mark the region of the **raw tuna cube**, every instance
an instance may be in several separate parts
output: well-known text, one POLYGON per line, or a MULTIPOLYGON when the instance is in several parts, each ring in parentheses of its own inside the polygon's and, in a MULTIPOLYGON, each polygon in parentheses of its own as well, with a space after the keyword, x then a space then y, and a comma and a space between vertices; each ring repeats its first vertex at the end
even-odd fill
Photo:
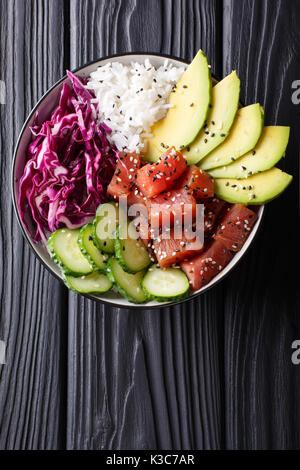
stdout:
POLYGON ((219 223, 216 233, 214 235, 214 239, 222 242, 222 243, 228 250, 236 252, 240 250, 248 237, 257 219, 257 214, 247 207, 241 204, 235 204, 229 208, 229 209, 219 223))
POLYGON ((181 263, 181 268, 186 274, 189 279, 192 290, 197 290, 206 285, 229 263, 233 256, 233 255, 230 251, 226 249, 222 243, 218 241, 213 241, 207 250, 198 256, 195 257, 181 263))
POLYGON ((187 165, 186 161, 182 154, 173 147, 166 151, 156 163, 143 166, 137 173, 137 185, 142 193, 148 198, 151 198, 173 187, 175 181, 185 172, 187 165))

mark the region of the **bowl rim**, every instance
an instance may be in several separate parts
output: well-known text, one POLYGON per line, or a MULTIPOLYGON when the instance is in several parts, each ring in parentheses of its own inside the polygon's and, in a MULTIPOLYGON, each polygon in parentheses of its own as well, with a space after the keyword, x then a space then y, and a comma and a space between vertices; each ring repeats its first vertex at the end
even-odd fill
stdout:
MULTIPOLYGON (((260 205, 261 210, 260 219, 256 222, 260 223, 255 229, 251 242, 244 250, 241 256, 237 259, 228 272, 224 273, 219 279, 214 282, 210 281, 208 285, 203 287, 194 293, 183 299, 171 302, 159 303, 156 305, 139 304, 131 303, 127 305, 115 303, 113 300, 109 300, 102 297, 90 294, 79 294, 91 300, 105 304, 114 308, 131 309, 139 310, 141 309, 146 310, 161 309, 181 304, 197 298, 214 287, 226 278, 239 263, 253 243, 262 224, 265 213, 265 205, 260 205)), ((33 242, 26 231, 19 214, 15 189, 15 168, 18 151, 24 133, 27 128, 30 121, 41 104, 54 89, 67 79, 67 74, 53 84, 41 97, 30 111, 21 129, 14 149, 11 170, 11 190, 13 206, 15 214, 23 235, 29 245, 37 258, 47 270, 65 286, 63 280, 43 259, 37 251, 33 242)), ((124 53, 118 53, 105 56, 99 58, 88 62, 72 70, 72 73, 76 73, 99 62, 120 57, 133 56, 155 56, 161 58, 174 60, 180 62, 184 65, 188 65, 189 62, 173 55, 151 52, 128 52, 124 53)), ((221 81, 215 74, 211 74, 214 79, 221 81)), ((237 253, 232 258, 233 261, 237 253)))

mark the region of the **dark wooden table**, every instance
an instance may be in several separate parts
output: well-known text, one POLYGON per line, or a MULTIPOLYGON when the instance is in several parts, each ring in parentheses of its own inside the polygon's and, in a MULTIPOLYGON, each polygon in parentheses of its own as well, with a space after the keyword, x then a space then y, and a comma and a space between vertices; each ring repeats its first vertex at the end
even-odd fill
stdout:
POLYGON ((292 342, 300 338, 299 285, 299 201, 300 105, 292 102, 293 82, 300 79, 300 1, 295 0, 0 0, 0 79, 6 84, 6 103, 1 105, 1 168, 0 293, 1 297, 0 340, 6 341, 6 365, 0 365, 0 449, 300 449, 300 367, 291 362, 292 342), (241 79, 241 99, 246 105, 258 101, 265 106, 265 123, 291 125, 291 136, 286 157, 279 166, 294 175, 294 182, 286 193, 268 206, 262 229, 248 254, 230 276, 215 288, 197 299, 176 307, 152 311, 146 309, 141 312, 111 308, 71 293, 46 271, 30 250, 22 235, 13 212, 9 185, 13 149, 25 117, 42 94, 65 73, 66 68, 73 69, 89 61, 109 54, 130 51, 160 52, 190 59, 201 46, 211 61, 213 73, 221 78, 236 68, 241 79))

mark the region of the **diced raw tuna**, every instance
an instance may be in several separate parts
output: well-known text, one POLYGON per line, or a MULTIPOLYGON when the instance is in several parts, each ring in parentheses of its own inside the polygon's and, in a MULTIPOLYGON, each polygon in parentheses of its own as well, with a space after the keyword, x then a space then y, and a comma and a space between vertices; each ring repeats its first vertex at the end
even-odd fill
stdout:
POLYGON ((210 233, 215 227, 219 218, 220 218, 223 212, 230 205, 224 201, 215 197, 204 201, 205 210, 204 208, 204 228, 206 233, 210 233))
POLYGON ((165 239, 160 236, 154 239, 153 240, 154 252, 158 261, 159 265, 163 268, 169 267, 174 264, 178 264, 185 259, 187 259, 200 253, 203 251, 203 244, 200 239, 196 237, 191 240, 185 237, 183 232, 180 240, 174 237, 174 229, 170 229, 172 230, 167 234, 170 238, 165 239))
POLYGON ((132 153, 121 153, 120 151, 119 155, 120 161, 118 160, 115 171, 114 175, 107 189, 107 193, 111 196, 116 200, 121 196, 128 195, 131 191, 135 185, 136 177, 137 172, 141 165, 141 159, 140 155, 132 153))
POLYGON ((195 165, 190 165, 187 169, 176 185, 176 187, 180 188, 184 188, 188 190, 192 190, 194 196, 196 200, 200 200, 214 197, 214 181, 212 177, 206 172, 195 165))
POLYGON ((241 204, 235 204, 229 208, 229 209, 219 223, 216 233, 214 235, 214 239, 222 242, 222 243, 228 250, 236 252, 240 250, 248 237, 257 219, 257 214, 247 207, 241 204))
POLYGON ((132 190, 129 193, 127 197, 127 201, 128 207, 129 207, 135 204, 141 204, 146 206, 146 199, 145 197, 139 190, 135 185, 132 190))
POLYGON ((136 183, 140 190, 147 198, 151 198, 173 187, 175 181, 183 174, 186 169, 187 165, 186 161, 182 154, 173 147, 166 151, 156 163, 152 164, 148 164, 144 166, 138 171, 136 183))
POLYGON ((174 223, 174 220, 180 220, 180 216, 184 221, 183 217, 193 219, 196 215, 197 206, 196 201, 191 192, 184 189, 179 189, 177 190, 171 190, 163 193, 151 199, 147 199, 147 204, 152 230, 155 231, 164 224, 167 225, 169 220, 171 227, 174 223))
POLYGON ((221 242, 216 240, 211 243, 207 250, 198 256, 192 258, 188 261, 185 261, 180 264, 181 268, 186 274, 190 282, 191 288, 193 291, 197 290, 206 285, 229 263, 233 256, 233 254, 227 249, 224 246, 221 242))

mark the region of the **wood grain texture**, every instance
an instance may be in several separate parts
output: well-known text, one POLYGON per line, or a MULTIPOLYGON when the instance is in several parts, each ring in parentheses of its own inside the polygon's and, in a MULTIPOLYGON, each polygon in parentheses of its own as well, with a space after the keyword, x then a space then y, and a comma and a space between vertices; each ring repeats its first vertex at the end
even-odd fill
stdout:
POLYGON ((242 99, 246 105, 258 100, 265 108, 265 124, 291 125, 291 135, 286 158, 278 166, 294 175, 293 184, 285 194, 268 206, 261 232, 246 258, 224 285, 226 294, 224 308, 226 419, 226 447, 238 449, 280 449, 300 447, 299 425, 300 421, 300 390, 295 385, 300 379, 300 369, 291 364, 291 345, 293 340, 300 337, 299 296, 299 248, 299 179, 299 107, 291 102, 292 82, 300 77, 299 46, 299 30, 296 26, 300 18, 299 2, 271 2, 231 1, 225 0, 223 20, 223 72, 227 73, 236 67, 242 83, 242 99))
MULTIPOLYGON (((137 312, 109 308, 69 293, 69 360, 67 448, 143 449, 160 448, 165 449, 218 448, 222 445, 223 433, 222 401, 220 359, 222 344, 222 286, 197 301, 191 301, 182 306, 162 310, 137 312)), ((190 59, 200 46, 209 54, 215 73, 220 73, 219 39, 217 1, 166 1, 156 0, 134 1, 83 1, 71 0, 71 67, 75 68, 88 61, 118 52, 143 51, 161 52, 190 59)))
POLYGON ((7 343, 6 365, 0 365, 0 449, 33 449, 58 448, 64 446, 64 431, 65 415, 63 402, 65 397, 65 349, 63 345, 66 333, 66 291, 39 263, 24 240, 13 212, 9 186, 13 150, 19 132, 27 114, 43 92, 59 78, 63 71, 63 55, 57 53, 57 42, 63 42, 63 16, 59 0, 49 2, 0 0, 1 31, 0 36, 1 51, 0 56, 0 79, 6 82, 6 105, 0 105, 1 133, 2 144, 0 173, 1 183, 1 221, 0 244, 1 259, 0 282, 1 307, 0 326, 0 338, 7 343))

